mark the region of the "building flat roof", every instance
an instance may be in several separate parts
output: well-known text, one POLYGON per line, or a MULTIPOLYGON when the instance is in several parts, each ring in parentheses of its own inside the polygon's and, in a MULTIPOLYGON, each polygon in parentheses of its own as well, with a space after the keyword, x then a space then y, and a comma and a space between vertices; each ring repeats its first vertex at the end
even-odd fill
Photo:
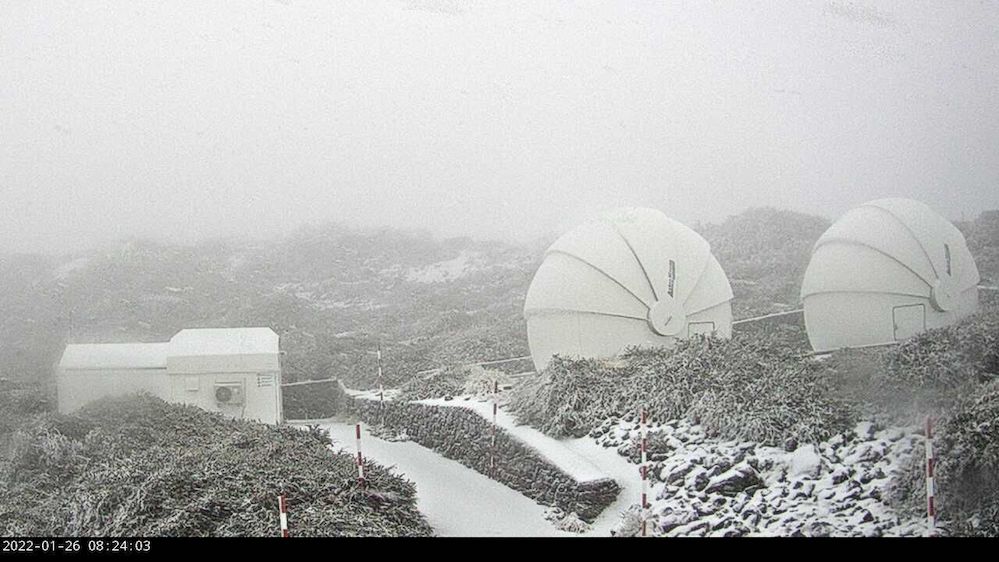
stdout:
POLYGON ((170 343, 125 343, 123 344, 71 344, 67 346, 60 362, 60 367, 66 369, 165 369, 169 350, 170 343))
POLYGON ((279 352, 279 339, 277 334, 269 328, 263 327, 251 328, 213 329, 186 329, 181 331, 170 340, 170 356, 240 355, 251 354, 271 354, 279 352))
POLYGON ((169 342, 150 343, 96 344, 68 344, 59 365, 61 369, 78 370, 103 369, 166 369, 168 357, 218 356, 264 354, 279 354, 279 336, 269 328, 254 328, 197 329, 185 329, 174 336, 169 342))

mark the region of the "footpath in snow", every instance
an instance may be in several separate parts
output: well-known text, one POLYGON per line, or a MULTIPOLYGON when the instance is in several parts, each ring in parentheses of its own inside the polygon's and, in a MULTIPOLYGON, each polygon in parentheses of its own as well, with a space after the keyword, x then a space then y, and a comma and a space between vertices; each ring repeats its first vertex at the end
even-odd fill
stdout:
MULTIPOLYGON (((893 512, 885 498, 892 476, 904 469, 907 459, 920 455, 921 439, 915 428, 877 428, 868 421, 816 445, 803 445, 791 451, 750 442, 729 441, 708 437, 701 426, 678 419, 650 427, 650 526, 652 534, 671 536, 729 536, 752 535, 787 536, 910 536, 922 534, 924 521, 893 512)), ((369 436, 365 442, 367 455, 383 464, 394 465, 417 485, 419 505, 440 534, 467 536, 580 536, 557 530, 545 517, 547 508, 463 465, 413 443, 391 443, 369 436)), ((623 513, 636 511, 641 489, 637 460, 638 424, 633 420, 608 419, 587 437, 558 441, 532 428, 515 424, 512 416, 501 408, 497 416, 497 424, 581 481, 611 477, 622 487, 619 496, 582 535, 601 536, 635 534, 637 517, 622 517, 623 513)), ((424 400, 426 404, 467 408, 491 421, 492 402, 480 399, 424 400)), ((352 450, 353 426, 340 424, 333 429, 346 449, 352 450)))
MULTIPOLYGON (((366 457, 388 467, 394 467, 394 471, 415 483, 417 491, 417 506, 440 536, 493 537, 577 536, 571 533, 558 531, 545 517, 546 507, 499 483, 453 460, 448 459, 431 450, 411 442, 391 442, 380 439, 365 431, 362 441, 362 451, 366 457)), ((352 454, 355 450, 355 428, 353 424, 327 423, 322 427, 329 431, 335 446, 352 454)))
MULTIPOLYGON (((565 442, 553 438, 531 427, 524 425, 517 425, 512 415, 500 407, 496 416, 496 425, 505 432, 536 451, 575 480, 581 483, 610 478, 615 479, 613 475, 607 474, 596 466, 584 456, 566 446, 565 442)), ((460 407, 473 411, 488 421, 492 422, 492 402, 475 398, 460 397, 451 400, 437 399, 419 400, 418 403, 441 407, 460 407)))

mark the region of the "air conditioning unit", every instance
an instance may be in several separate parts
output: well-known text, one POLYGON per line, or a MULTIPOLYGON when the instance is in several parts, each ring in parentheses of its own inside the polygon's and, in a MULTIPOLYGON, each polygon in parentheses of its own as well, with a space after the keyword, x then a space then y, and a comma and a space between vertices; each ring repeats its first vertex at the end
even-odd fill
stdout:
POLYGON ((244 391, 242 382, 234 383, 216 383, 214 392, 216 402, 221 405, 241 405, 244 401, 244 391))

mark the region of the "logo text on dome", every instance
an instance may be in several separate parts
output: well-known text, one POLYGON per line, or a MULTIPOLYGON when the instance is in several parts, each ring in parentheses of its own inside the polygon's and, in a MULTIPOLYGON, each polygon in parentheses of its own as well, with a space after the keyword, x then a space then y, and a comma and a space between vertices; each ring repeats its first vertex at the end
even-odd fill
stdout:
POLYGON ((675 277, 676 273, 675 261, 672 259, 669 260, 668 279, 668 293, 670 297, 674 296, 675 277))

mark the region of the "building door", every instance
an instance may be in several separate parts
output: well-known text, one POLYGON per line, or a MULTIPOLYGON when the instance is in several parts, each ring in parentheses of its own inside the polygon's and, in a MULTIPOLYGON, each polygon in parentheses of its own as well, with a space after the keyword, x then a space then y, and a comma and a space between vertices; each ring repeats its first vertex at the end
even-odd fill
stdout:
POLYGON ((924 331, 925 329, 925 306, 921 304, 911 305, 893 307, 893 313, 894 335, 895 341, 902 341, 924 331))

